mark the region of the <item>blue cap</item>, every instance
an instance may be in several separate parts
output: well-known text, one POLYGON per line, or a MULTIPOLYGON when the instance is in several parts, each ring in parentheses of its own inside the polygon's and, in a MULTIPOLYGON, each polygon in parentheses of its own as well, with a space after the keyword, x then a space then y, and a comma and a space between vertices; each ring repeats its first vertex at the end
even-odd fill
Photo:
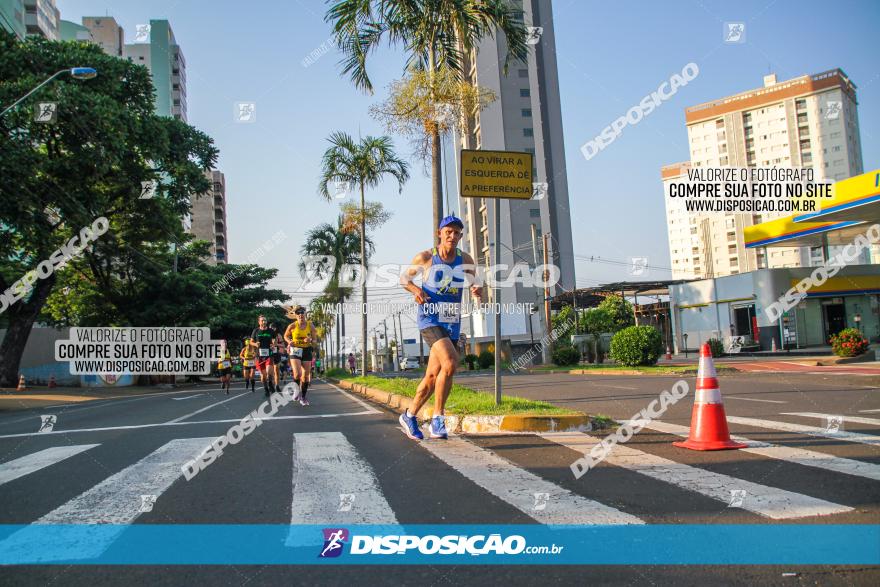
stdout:
POLYGON ((459 218, 453 215, 449 215, 441 220, 438 227, 438 230, 450 225, 458 225, 463 231, 464 225, 463 221, 459 218))

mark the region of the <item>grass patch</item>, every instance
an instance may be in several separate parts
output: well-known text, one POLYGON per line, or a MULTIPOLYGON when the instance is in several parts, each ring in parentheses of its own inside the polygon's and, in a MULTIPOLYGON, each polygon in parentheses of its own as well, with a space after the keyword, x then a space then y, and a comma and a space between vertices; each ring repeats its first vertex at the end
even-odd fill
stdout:
MULTIPOLYGON (((548 415, 577 415, 581 412, 558 407, 550 403, 505 395, 500 406, 495 406, 494 395, 459 385, 453 384, 446 406, 447 412, 458 415, 475 414, 490 415, 525 414, 548 415)), ((345 375, 339 378, 408 397, 414 398, 419 381, 403 378, 382 378, 373 376, 359 377, 345 375)))

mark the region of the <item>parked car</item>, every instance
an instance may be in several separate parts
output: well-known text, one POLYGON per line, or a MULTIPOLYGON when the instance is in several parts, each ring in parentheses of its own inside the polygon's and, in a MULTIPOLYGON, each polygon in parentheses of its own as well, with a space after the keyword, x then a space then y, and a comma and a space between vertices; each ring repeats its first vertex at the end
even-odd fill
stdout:
POLYGON ((401 370, 408 370, 415 369, 419 367, 419 357, 404 357, 400 362, 401 370))

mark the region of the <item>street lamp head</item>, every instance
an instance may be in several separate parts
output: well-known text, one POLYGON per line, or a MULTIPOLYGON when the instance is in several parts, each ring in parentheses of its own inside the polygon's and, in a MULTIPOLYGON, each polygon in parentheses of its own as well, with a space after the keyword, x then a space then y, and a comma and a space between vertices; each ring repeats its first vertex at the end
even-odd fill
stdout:
POLYGON ((70 69, 70 73, 73 78, 81 80, 91 79, 97 76, 97 72, 96 69, 89 67, 75 67, 70 69))

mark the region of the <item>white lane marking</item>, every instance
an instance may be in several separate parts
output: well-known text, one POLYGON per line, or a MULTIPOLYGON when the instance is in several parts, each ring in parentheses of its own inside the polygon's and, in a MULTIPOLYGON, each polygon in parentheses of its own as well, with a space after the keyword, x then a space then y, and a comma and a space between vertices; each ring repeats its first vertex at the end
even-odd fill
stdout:
POLYGON ((324 432, 320 433, 296 433, 293 439, 293 489, 291 507, 291 524, 345 525, 358 524, 397 524, 396 516, 385 498, 372 467, 341 432, 324 432), (353 499, 347 500, 347 507, 341 505, 341 494, 353 495, 353 499))
POLYGON ((246 392, 241 393, 215 403, 211 404, 200 409, 180 417, 166 422, 167 424, 171 424, 179 422, 187 419, 193 416, 225 403, 233 400, 246 394, 246 392))
POLYGON ((84 445, 74 445, 48 448, 19 458, 11 461, 0 464, 0 485, 1 485, 49 466, 94 447, 99 446, 98 444, 88 444, 84 445))
POLYGON ((373 406, 371 406, 364 401, 356 397, 351 393, 345 390, 344 390, 330 382, 319 378, 323 382, 332 387, 344 395, 348 397, 352 400, 358 403, 366 409, 378 414, 382 412, 373 406))
POLYGON ((880 409, 868 409, 866 410, 861 410, 858 412, 863 413, 875 413, 880 412, 880 409))
MULTIPOLYGON (((120 430, 126 430, 168 426, 183 426, 205 424, 232 423, 240 422, 241 418, 236 419, 227 419, 204 421, 172 422, 95 428, 63 430, 54 430, 50 432, 0 435, 0 439, 26 437, 39 435, 46 436, 53 434, 66 434, 86 432, 98 432, 120 430)), ((369 415, 375 415, 376 411, 361 411, 357 412, 322 414, 314 414, 290 416, 275 416, 268 418, 255 418, 255 420, 267 421, 295 419, 330 418, 369 415)))
MULTIPOLYGON (((706 496, 724 503, 730 503, 733 490, 744 490, 746 497, 738 507, 772 519, 789 519, 836 514, 852 511, 851 507, 845 506, 778 488, 767 486, 684 464, 638 450, 623 444, 616 444, 605 460, 608 464, 621 467, 660 481, 706 496)), ((601 439, 582 433, 542 433, 542 437, 581 453, 588 454, 593 447, 600 443, 601 439)))
MULTIPOLYGON (((816 451, 767 443, 736 435, 730 435, 734 441, 747 444, 748 448, 740 450, 774 459, 788 461, 798 464, 866 478, 880 482, 880 465, 836 456, 816 451)), ((654 420, 644 426, 664 433, 685 437, 689 437, 689 427, 654 420)))
POLYGON ((771 400, 751 398, 747 398, 735 396, 725 395, 723 399, 734 399, 738 400, 760 402, 769 403, 784 404, 789 402, 778 400, 771 400))
MULTIPOLYGON (((6 559, 10 557, 36 561, 52 561, 70 559, 87 559, 99 557, 124 530, 124 526, 132 523, 142 512, 142 495, 161 496, 182 473, 181 468, 184 463, 199 455, 214 438, 190 438, 172 440, 139 461, 120 471, 42 517, 28 527, 16 532, 0 543, 0 551, 6 559), (119 525, 116 531, 98 530, 90 541, 80 532, 75 542, 64 543, 60 540, 47 549, 41 542, 46 536, 33 526, 42 524, 119 525)), ((84 526, 83 531, 88 534, 88 528, 84 526)))
POLYGON ((543 524, 597 525, 616 524, 644 524, 640 518, 574 493, 517 466, 493 452, 461 438, 450 438, 445 441, 428 441, 421 443, 423 447, 464 476, 498 498, 513 506, 528 516, 543 524), (537 494, 541 494, 543 506, 539 510, 537 494))
POLYGON ((854 442, 876 446, 880 446, 880 436, 860 434, 843 431, 831 432, 821 428, 792 423, 743 417, 727 416, 728 423, 732 423, 755 427, 772 429, 825 438, 854 442))
POLYGON ((170 399, 174 400, 185 400, 204 395, 205 394, 201 393, 199 394, 191 395, 183 397, 174 397, 170 399))
MULTIPOLYGON (((836 415, 810 412, 796 412, 794 413, 782 413, 779 415, 784 415, 797 416, 809 418, 817 418, 827 420, 830 418, 836 418, 841 416, 836 415)), ((856 423, 874 425, 880 425, 880 420, 876 419, 861 417, 843 415, 842 417, 845 422, 849 422, 856 423)))

